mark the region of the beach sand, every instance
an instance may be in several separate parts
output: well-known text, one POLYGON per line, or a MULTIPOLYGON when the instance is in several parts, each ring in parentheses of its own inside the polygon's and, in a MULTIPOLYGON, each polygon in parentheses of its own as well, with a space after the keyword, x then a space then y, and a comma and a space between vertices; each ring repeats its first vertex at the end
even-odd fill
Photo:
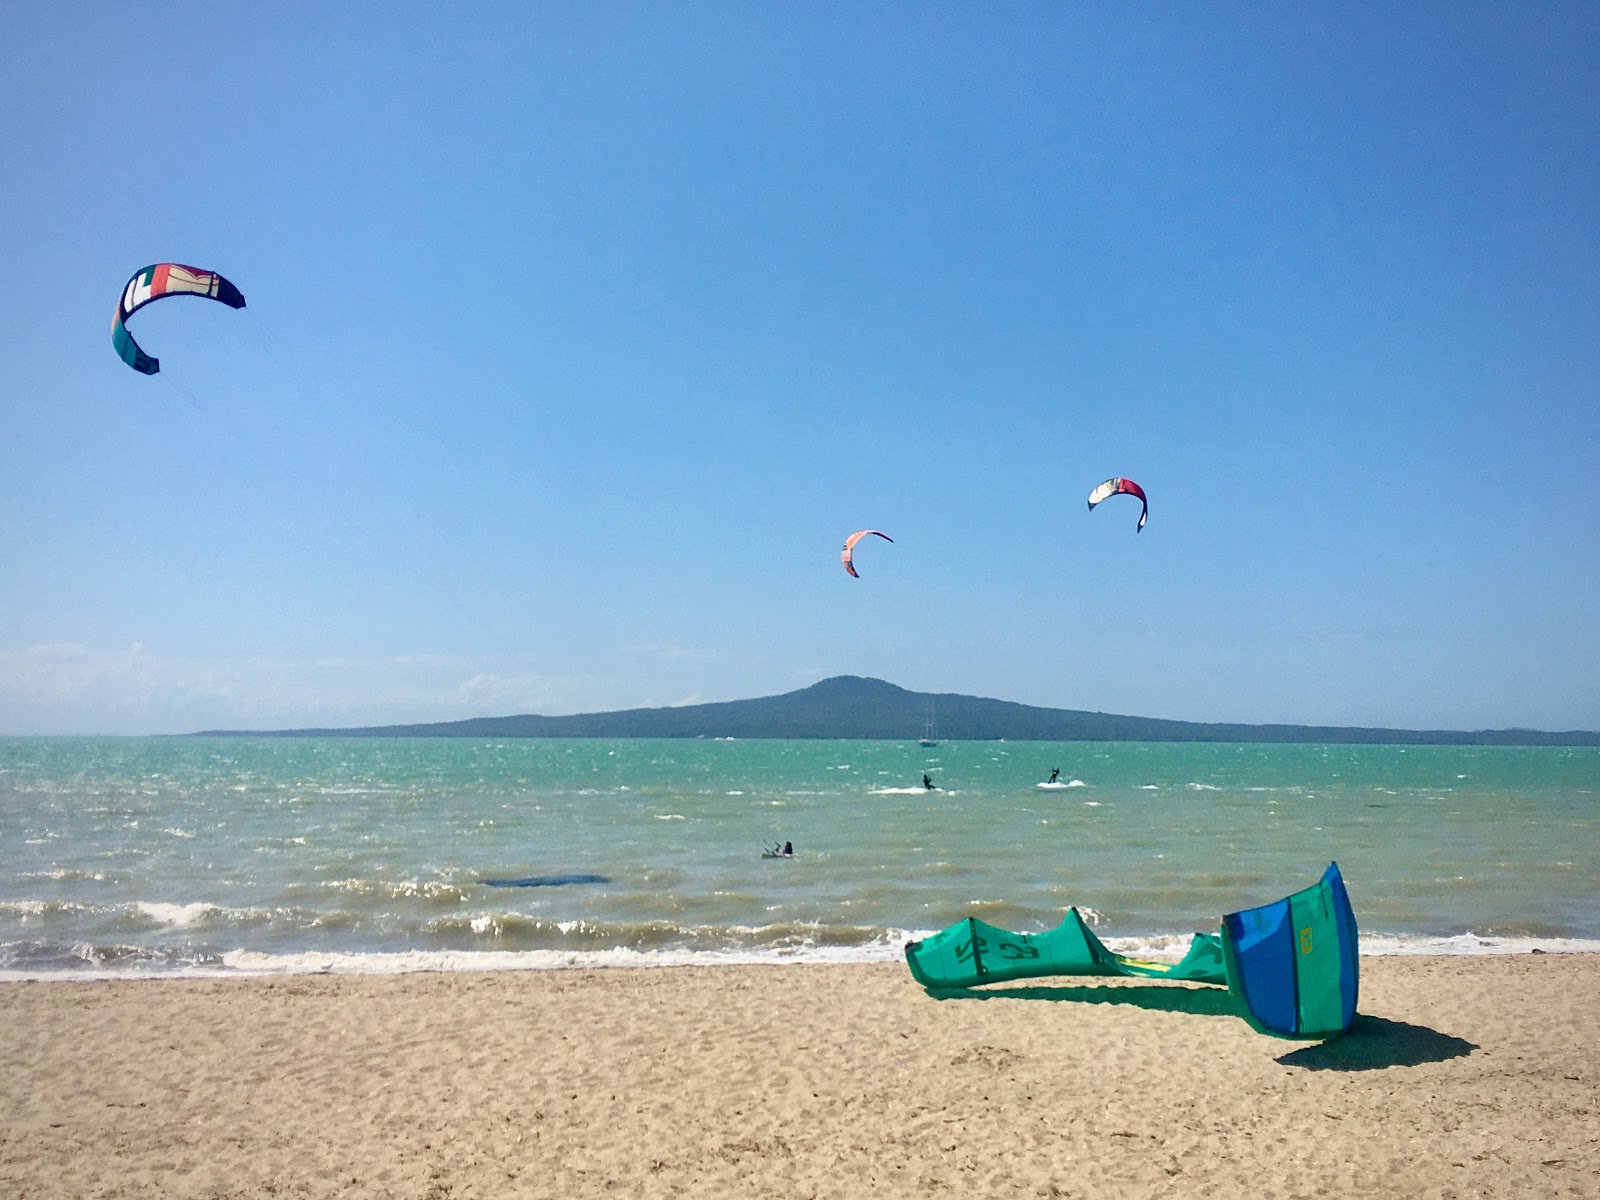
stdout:
POLYGON ((1350 1036, 1325 1044, 1284 1042, 1252 1032, 1218 989, 1121 980, 1029 980, 940 1001, 914 984, 903 964, 590 970, 130 982, 41 982, 0 984, 0 1197, 17 1200, 63 1197, 401 1197, 411 1200, 522 1197, 1192 1197, 1600 1197, 1600 955, 1362 959, 1361 1017, 1350 1036))

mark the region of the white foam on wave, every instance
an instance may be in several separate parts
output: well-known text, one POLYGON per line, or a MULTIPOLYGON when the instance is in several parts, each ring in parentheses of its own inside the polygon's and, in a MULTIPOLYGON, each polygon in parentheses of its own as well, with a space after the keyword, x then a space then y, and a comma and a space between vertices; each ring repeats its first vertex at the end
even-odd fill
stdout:
MULTIPOLYGON (((95 967, 85 970, 0 970, 0 982, 31 980, 76 981, 138 977, 203 977, 284 976, 318 974, 393 975, 417 972, 457 972, 576 969, 640 969, 691 966, 890 963, 902 960, 904 943, 933 936, 938 930, 885 930, 871 943, 846 946, 799 944, 723 950, 668 948, 644 951, 626 947, 597 950, 322 952, 274 953, 240 949, 227 951, 211 961, 149 970, 95 967)), ((1539 939, 1466 936, 1426 938, 1361 937, 1361 955, 1507 955, 1532 953, 1600 953, 1600 939, 1539 939)), ((1176 960, 1185 954, 1194 935, 1186 932, 1102 938, 1112 951, 1137 959, 1176 960)), ((1091 926, 1099 923, 1099 913, 1079 907, 1091 926)))
POLYGON ((11 900, 0 902, 0 913, 18 916, 24 918, 42 916, 53 913, 73 913, 93 911, 92 907, 72 901, 38 900, 11 900))
POLYGON ((1433 955, 1466 956, 1522 954, 1538 951, 1545 953, 1600 953, 1600 939, 1550 937, 1502 937, 1467 933, 1433 937, 1374 935, 1360 935, 1360 952, 1364 955, 1433 955))
POLYGON ((881 963, 898 961, 903 955, 904 942, 917 936, 903 930, 867 946, 787 946, 782 948, 709 950, 684 948, 643 951, 627 947, 578 952, 560 950, 498 951, 410 951, 379 953, 304 953, 279 955, 241 950, 226 952, 221 956, 225 971, 199 969, 185 973, 218 975, 397 974, 426 971, 437 972, 573 969, 633 969, 694 966, 881 963))
POLYGON ((130 905, 135 911, 158 923, 175 927, 186 927, 214 913, 222 911, 219 906, 208 902, 197 902, 182 904, 140 901, 130 905))

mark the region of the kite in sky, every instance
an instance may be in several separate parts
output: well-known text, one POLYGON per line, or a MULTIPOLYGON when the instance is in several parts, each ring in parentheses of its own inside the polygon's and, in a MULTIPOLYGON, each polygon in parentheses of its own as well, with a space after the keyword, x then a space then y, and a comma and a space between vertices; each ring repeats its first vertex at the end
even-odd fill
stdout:
POLYGON ((1088 497, 1088 509, 1092 511, 1099 503, 1116 494, 1127 494, 1135 496, 1142 502, 1143 508, 1136 527, 1136 533, 1144 528, 1148 514, 1148 502, 1144 491, 1139 484, 1129 479, 1117 477, 1105 481, 1093 489, 1088 497))
POLYGON ((853 550, 857 542, 864 537, 871 535, 879 537, 891 543, 893 539, 886 534, 875 530, 862 530, 852 534, 846 539, 841 552, 841 561, 846 571, 853 577, 859 577, 853 565, 853 550))
POLYGON ((143 306, 161 298, 177 295, 194 295, 209 298, 236 309, 245 307, 245 299, 237 287, 217 273, 175 263, 159 263, 140 269, 126 284, 117 306, 112 327, 112 342, 119 356, 130 366, 143 373, 153 375, 159 371, 159 360, 146 354, 136 343, 126 327, 126 320, 143 306))

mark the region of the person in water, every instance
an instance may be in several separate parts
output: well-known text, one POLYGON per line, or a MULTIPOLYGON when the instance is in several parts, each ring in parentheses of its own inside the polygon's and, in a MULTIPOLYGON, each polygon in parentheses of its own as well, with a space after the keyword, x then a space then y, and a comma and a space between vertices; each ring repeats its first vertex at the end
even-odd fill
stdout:
POLYGON ((1059 767, 1057 767, 1052 769, 1048 782, 1053 784, 1053 783, 1057 782, 1059 774, 1059 767))
POLYGON ((928 774, 924 772, 923 777, 923 785, 926 790, 933 790, 935 785, 928 774))
POLYGON ((783 845, 782 852, 783 856, 794 856, 794 850, 791 842, 785 841, 783 845))

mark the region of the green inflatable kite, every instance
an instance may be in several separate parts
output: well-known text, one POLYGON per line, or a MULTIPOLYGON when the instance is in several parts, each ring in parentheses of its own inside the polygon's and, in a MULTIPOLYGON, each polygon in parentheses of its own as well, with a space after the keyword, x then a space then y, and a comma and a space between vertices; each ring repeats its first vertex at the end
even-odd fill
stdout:
POLYGON ((1355 1018, 1358 989, 1357 926, 1337 863, 1331 863, 1317 884, 1270 904, 1225 915, 1218 934, 1196 933, 1184 957, 1176 963, 1141 961, 1109 951, 1072 907, 1056 929, 1037 934, 1015 933, 969 917, 926 939, 908 943, 904 950, 913 978, 932 991, 960 989, 1017 979, 1051 976, 1127 976, 1226 985, 1239 1002, 1244 1018, 1258 1031, 1288 1038, 1328 1038, 1347 1031, 1355 1018))
POLYGON ((1223 984, 1227 982, 1221 942, 1217 935, 1197 933, 1182 961, 1175 963, 1137 960, 1111 952, 1093 933, 1074 906, 1056 929, 1039 934, 1013 933, 970 917, 925 940, 906 945, 907 962, 916 981, 931 989, 967 988, 988 983, 1042 976, 1134 976, 1223 984))

